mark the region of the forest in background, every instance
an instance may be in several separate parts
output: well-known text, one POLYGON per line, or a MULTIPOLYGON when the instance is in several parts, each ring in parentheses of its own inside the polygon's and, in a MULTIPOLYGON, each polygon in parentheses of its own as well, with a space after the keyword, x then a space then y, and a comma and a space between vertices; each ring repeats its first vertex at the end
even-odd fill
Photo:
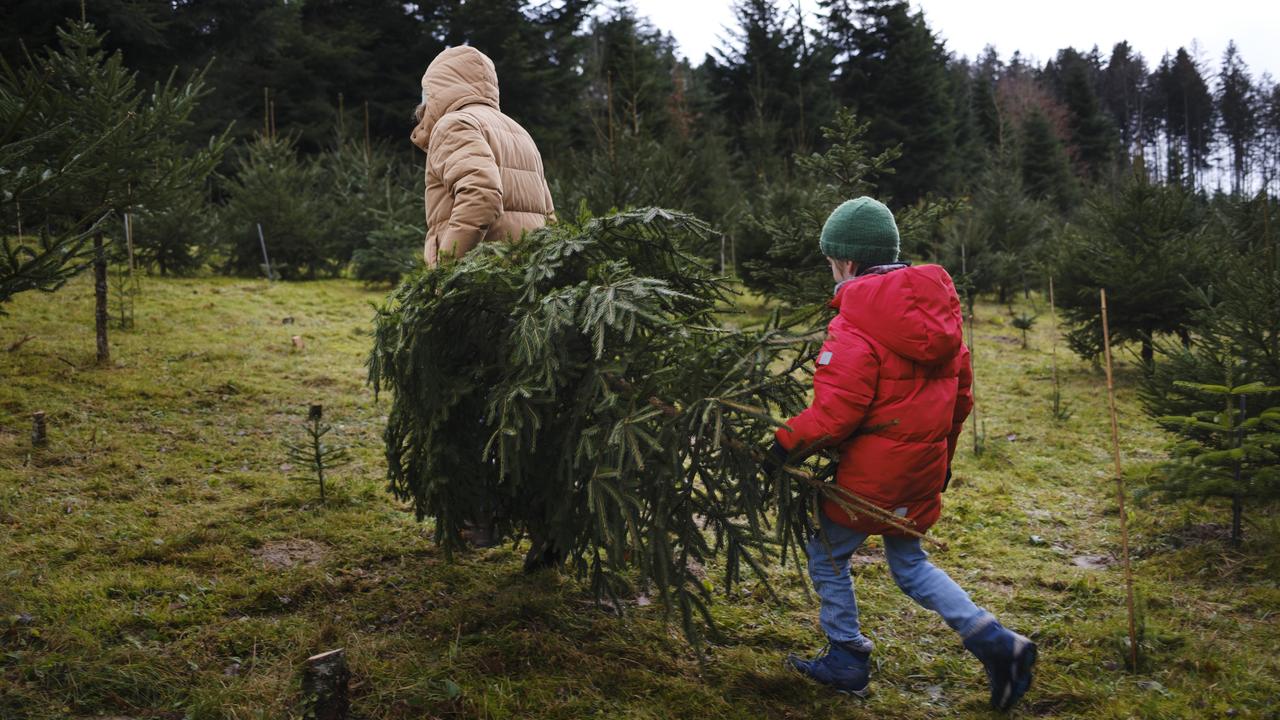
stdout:
MULTIPOLYGON (((407 4, 386 1, 9 2, 0 43, 0 474, 0 546, 12 571, 0 599, 0 714, 228 717, 304 713, 296 675, 304 657, 342 644, 350 651, 356 704, 367 717, 737 716, 757 704, 767 716, 847 716, 849 706, 780 675, 778 651, 811 642, 812 597, 782 566, 753 567, 732 522, 756 517, 782 533, 798 527, 756 482, 751 420, 724 489, 723 537, 665 474, 704 466, 658 455, 697 444, 680 403, 755 334, 804 346, 832 289, 815 241, 824 218, 841 199, 873 193, 895 210, 908 260, 944 264, 962 293, 977 396, 937 537, 956 546, 947 563, 1046 649, 1028 711, 1054 717, 1269 716, 1275 695, 1274 626, 1280 473, 1280 279, 1274 180, 1280 161, 1277 84, 1229 48, 1220 60, 1187 49, 1145 60, 1129 49, 1064 49, 1044 64, 990 50, 975 60, 950 54, 927 19, 904 2, 826 0, 806 19, 786 0, 743 1, 720 49, 694 61, 624 3, 487 0, 407 4), (423 271, 422 154, 406 142, 422 70, 441 48, 467 41, 496 60, 505 109, 539 141, 562 222, 509 247, 492 244, 439 271, 423 271), (577 581, 518 575, 509 547, 449 557, 457 524, 384 495, 435 487, 460 498, 507 476, 398 471, 404 457, 477 457, 483 433, 436 442, 429 420, 399 418, 375 390, 419 409, 473 390, 521 400, 531 412, 489 415, 503 448, 534 470, 571 441, 607 460, 600 473, 529 473, 527 486, 578 511, 597 478, 629 476, 596 525, 574 519, 577 581), (600 388, 599 423, 625 433, 576 432, 551 388, 600 388), (1100 289, 1110 310, 1109 339, 1121 357, 1107 414, 1100 289), (728 642, 672 648, 673 606, 690 640, 719 624, 728 642), (679 584, 607 585, 657 569, 679 584), (615 572, 601 574, 598 528, 607 528, 615 572), (1120 628, 1121 566, 1137 596, 1120 628), (627 361, 632 377, 615 380, 602 352, 627 361), (622 517, 657 496, 668 512, 622 517), (464 292, 431 290, 450 275, 467 278, 464 292), (520 289, 565 288, 550 305, 520 289), (400 454, 405 429, 422 444, 400 454)), ((862 556, 859 583, 870 614, 883 613, 884 662, 867 712, 905 718, 981 712, 958 648, 940 625, 908 643, 895 630, 915 617, 880 565, 862 556)), ((759 423, 804 394, 805 348, 789 364, 752 351, 758 382, 787 388, 736 409, 759 423)), ((806 497, 777 483, 779 503, 806 497)))

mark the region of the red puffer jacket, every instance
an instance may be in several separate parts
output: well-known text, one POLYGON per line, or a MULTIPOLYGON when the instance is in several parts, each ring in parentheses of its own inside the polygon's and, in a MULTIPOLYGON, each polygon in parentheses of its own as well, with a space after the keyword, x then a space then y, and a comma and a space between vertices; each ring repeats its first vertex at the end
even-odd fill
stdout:
MULTIPOLYGON (((795 457, 826 447, 837 446, 840 457, 837 479, 839 485, 889 511, 912 520, 914 528, 923 532, 935 523, 941 511, 941 493, 960 430, 972 407, 970 355, 964 345, 960 303, 950 275, 938 265, 899 268, 861 276, 842 284, 832 304, 838 311, 816 363, 814 403, 777 432, 777 440, 795 457)), ((854 517, 830 500, 824 510, 832 520, 861 532, 895 535, 892 527, 860 514, 854 517)))

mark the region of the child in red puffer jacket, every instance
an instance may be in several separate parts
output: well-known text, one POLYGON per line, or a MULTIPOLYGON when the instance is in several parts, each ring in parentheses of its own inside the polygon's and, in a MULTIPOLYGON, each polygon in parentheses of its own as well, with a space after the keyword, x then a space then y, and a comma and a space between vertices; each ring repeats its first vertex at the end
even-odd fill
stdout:
MULTIPOLYGON (((861 197, 838 206, 824 225, 820 242, 837 284, 832 307, 838 310, 816 363, 813 404, 777 432, 771 467, 822 449, 836 448, 840 459, 835 479, 842 488, 896 515, 921 533, 937 522, 961 426, 973 407, 969 353, 964 346, 960 302, 949 274, 936 264, 914 267, 898 262, 899 238, 892 212, 870 197, 861 197)), ((883 534, 890 571, 900 588, 921 605, 938 613, 982 662, 989 676, 993 708, 1008 709, 1028 690, 1037 649, 1031 641, 1002 627, 990 613, 978 607, 948 575, 930 563, 917 538, 904 535, 892 526, 827 501, 807 549, 810 576, 821 599, 820 622, 829 640, 826 650, 813 660, 788 657, 790 668, 845 693, 865 695, 869 679, 868 662, 873 643, 862 634, 849 569, 850 556, 870 534, 883 534)))

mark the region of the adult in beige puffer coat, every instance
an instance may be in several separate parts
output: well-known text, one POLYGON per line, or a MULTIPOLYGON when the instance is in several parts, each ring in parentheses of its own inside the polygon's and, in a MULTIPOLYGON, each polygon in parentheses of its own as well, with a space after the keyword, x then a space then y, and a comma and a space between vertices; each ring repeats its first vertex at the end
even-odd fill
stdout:
POLYGON ((494 65, 488 57, 472 47, 463 46, 446 49, 432 61, 422 78, 423 104, 418 108, 419 121, 411 135, 411 141, 427 154, 425 199, 427 230, 424 258, 430 267, 449 257, 460 257, 481 242, 519 239, 524 232, 541 227, 555 215, 552 200, 544 175, 541 157, 534 141, 520 125, 499 110, 499 86, 494 65))

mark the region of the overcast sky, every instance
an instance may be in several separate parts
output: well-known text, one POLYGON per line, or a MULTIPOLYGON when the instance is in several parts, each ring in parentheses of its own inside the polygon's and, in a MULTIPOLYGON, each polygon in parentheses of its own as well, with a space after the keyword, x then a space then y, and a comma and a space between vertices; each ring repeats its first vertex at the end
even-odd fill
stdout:
MULTIPOLYGON (((1117 41, 1127 40, 1154 65, 1165 52, 1198 42, 1200 56, 1215 73, 1228 41, 1234 38, 1255 79, 1265 71, 1280 77, 1280 2, 1260 0, 1216 0, 1212 2, 1181 0, 1079 0, 1044 2, 1037 0, 912 0, 913 7, 922 7, 930 27, 944 39, 948 50, 974 58, 988 43, 996 46, 1005 60, 1017 49, 1043 63, 1063 47, 1072 46, 1085 51, 1097 44, 1106 55, 1117 41)), ((731 0, 632 0, 639 13, 650 18, 657 27, 674 35, 687 56, 698 63, 732 22, 731 0)), ((811 13, 817 6, 816 0, 798 0, 811 13)))

